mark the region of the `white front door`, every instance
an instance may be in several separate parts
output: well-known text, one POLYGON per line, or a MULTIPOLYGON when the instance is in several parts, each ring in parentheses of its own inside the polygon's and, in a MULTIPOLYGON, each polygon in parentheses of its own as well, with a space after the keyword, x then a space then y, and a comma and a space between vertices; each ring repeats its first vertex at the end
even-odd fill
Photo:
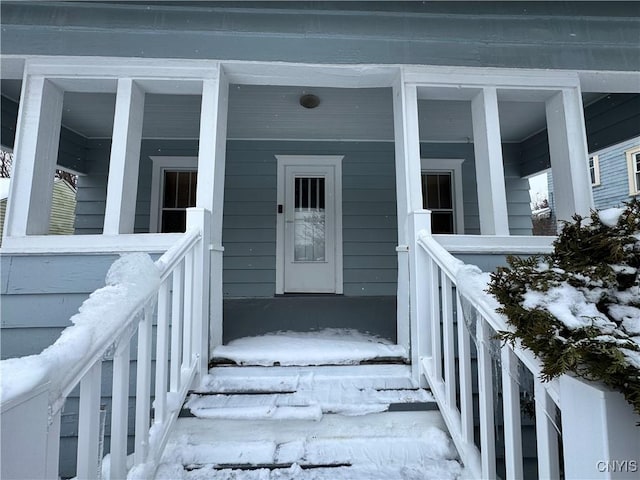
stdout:
POLYGON ((278 263, 276 293, 342 293, 341 176, 341 157, 315 156, 278 156, 278 212, 277 259, 278 263))

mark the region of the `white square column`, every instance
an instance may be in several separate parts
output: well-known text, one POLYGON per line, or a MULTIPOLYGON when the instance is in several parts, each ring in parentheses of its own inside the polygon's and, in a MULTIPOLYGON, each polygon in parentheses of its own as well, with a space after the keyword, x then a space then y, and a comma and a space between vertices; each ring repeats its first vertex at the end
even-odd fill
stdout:
POLYGON ((555 185, 554 192, 554 200, 557 219, 569 221, 575 213, 587 218, 593 206, 593 201, 590 176, 588 165, 588 152, 581 96, 578 88, 564 89, 557 93, 546 102, 547 127, 549 142, 549 148, 553 180, 555 185))
POLYGON ((108 235, 129 234, 134 232, 134 226, 139 166, 143 121, 145 93, 131 78, 122 78, 118 80, 111 151, 109 168, 105 216, 103 233, 108 235))
POLYGON ((15 146, 15 162, 13 166, 12 182, 6 221, 5 236, 43 235, 48 234, 53 184, 57 160, 60 133, 63 99, 63 91, 45 77, 27 75, 19 112, 15 146))
POLYGON ((409 250, 416 240, 410 238, 409 217, 410 212, 422 210, 421 174, 417 95, 417 89, 415 85, 406 85, 401 74, 393 89, 396 183, 398 242, 397 329, 397 343, 409 349, 410 345, 410 306, 409 250))
POLYGON ((212 349, 222 343, 223 258, 222 235, 225 169, 228 98, 228 80, 219 67, 218 78, 203 80, 198 161, 198 184, 196 198, 196 206, 211 214, 210 229, 210 239, 211 245, 206 247, 211 250, 210 261, 210 271, 205 268, 205 275, 208 275, 208 291, 210 296, 209 325, 209 348, 212 349))
POLYGON ((484 87, 471 101, 472 113, 476 175, 481 235, 509 235, 508 215, 499 116, 497 94, 496 88, 490 87, 484 87))

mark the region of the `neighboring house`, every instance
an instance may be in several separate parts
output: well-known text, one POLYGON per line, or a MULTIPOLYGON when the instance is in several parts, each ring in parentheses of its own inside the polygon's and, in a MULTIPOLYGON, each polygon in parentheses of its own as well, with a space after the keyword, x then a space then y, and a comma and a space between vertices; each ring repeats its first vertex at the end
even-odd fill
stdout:
MULTIPOLYGON (((73 235, 74 231, 76 200, 76 189, 65 180, 56 178, 54 182, 52 194, 49 233, 52 235, 73 235)), ((3 230, 10 179, 3 177, 0 181, 0 235, 3 230)))
MULTIPOLYGON (((443 330, 431 320, 462 308, 447 291, 458 265, 447 254, 491 272, 509 253, 530 254, 548 250, 551 238, 533 238, 527 177, 550 168, 557 185, 553 211, 560 221, 593 208, 587 160, 590 143, 613 144, 640 133, 640 112, 618 108, 640 99, 639 10, 637 3, 589 2, 21 2, 2 1, 2 143, 14 148, 16 158, 2 244, 2 358, 37 353, 55 340, 87 295, 103 285, 108 268, 122 252, 187 253, 174 277, 175 283, 162 289, 176 294, 202 325, 185 358, 188 380, 204 375, 212 349, 235 338, 280 330, 352 328, 377 334, 407 348, 416 382, 430 382, 464 462, 481 461, 473 444, 473 419, 447 414, 456 409, 456 386, 444 392, 441 357, 454 354, 453 312, 443 330), (53 237, 49 222, 55 165, 79 172, 74 234, 53 237), (437 241, 444 262, 425 246, 437 241)), ((482 417, 483 473, 493 447, 493 421, 482 417)), ((546 409, 558 395, 541 386, 546 409)), ((455 381, 450 361, 444 360, 446 381, 455 381)), ((73 476, 72 460, 63 455, 62 466, 73 476)), ((73 445, 74 429, 63 430, 63 437, 73 445)), ((481 416, 493 409, 482 396, 481 416)), ((545 410, 537 418, 549 434, 545 410)), ((458 388, 471 396, 471 379, 458 388)), ((483 392, 493 392, 485 370, 483 392)), ((482 291, 470 300, 481 309, 482 291)), ((100 392, 99 378, 88 391, 100 392)), ((135 444, 144 450, 149 438, 135 444)))
POLYGON ((618 206, 640 195, 640 137, 636 137, 592 153, 589 157, 589 163, 594 201, 594 205, 597 209, 601 209, 618 206))

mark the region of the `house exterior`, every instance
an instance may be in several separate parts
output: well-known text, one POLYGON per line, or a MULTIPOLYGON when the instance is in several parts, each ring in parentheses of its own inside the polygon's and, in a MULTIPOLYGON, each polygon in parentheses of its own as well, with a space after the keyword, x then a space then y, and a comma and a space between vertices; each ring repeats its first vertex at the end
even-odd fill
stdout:
MULTIPOLYGON (((420 265, 416 238, 426 228, 447 252, 490 272, 509 253, 529 254, 548 250, 552 238, 532 238, 527 177, 550 168, 556 183, 555 211, 559 220, 586 213, 594 206, 587 162, 590 131, 598 131, 608 145, 638 127, 637 112, 624 116, 603 99, 640 94, 640 6, 634 2, 426 2, 161 2, 6 2, 2 2, 2 143, 14 148, 16 162, 2 242, 2 358, 37 353, 55 340, 84 299, 103 284, 108 268, 122 252, 142 251, 158 257, 197 230, 202 260, 194 280, 203 295, 192 297, 203 317, 197 369, 203 373, 210 349, 235 338, 279 330, 311 330, 329 327, 352 328, 377 334, 407 347, 418 379, 423 333, 416 319, 423 313, 420 285, 438 286, 438 275, 420 265), (55 165, 79 172, 74 234, 53 237, 48 223, 55 165), (586 103, 601 107, 602 115, 585 128, 586 103), (618 128, 603 129, 610 118, 617 118, 618 128)), ((430 314, 440 315, 432 298, 430 314)))

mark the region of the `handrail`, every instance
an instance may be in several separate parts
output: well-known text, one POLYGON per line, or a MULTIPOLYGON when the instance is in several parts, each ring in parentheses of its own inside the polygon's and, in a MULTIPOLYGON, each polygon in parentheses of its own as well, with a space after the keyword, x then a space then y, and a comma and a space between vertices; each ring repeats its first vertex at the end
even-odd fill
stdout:
MULTIPOLYGON (((138 332, 137 385, 135 393, 136 421, 134 464, 152 476, 172 425, 177 417, 177 405, 183 401, 196 378, 207 368, 208 348, 203 336, 207 330, 205 305, 208 309, 208 288, 204 288, 203 279, 210 274, 204 267, 208 255, 207 228, 209 211, 197 208, 188 210, 187 223, 191 226, 154 263, 147 254, 135 253, 124 255, 114 263, 107 274, 106 285, 92 293, 72 318, 73 325, 64 329, 57 341, 38 355, 2 361, 2 385, 11 380, 10 370, 23 371, 38 365, 46 385, 49 423, 45 451, 33 452, 34 462, 46 463, 46 478, 58 476, 57 463, 59 444, 59 431, 61 410, 68 395, 80 384, 80 400, 78 426, 77 478, 95 477, 101 461, 99 453, 101 369, 103 360, 113 360, 113 375, 111 439, 111 478, 124 478, 127 474, 127 453, 130 352, 130 340, 138 332), (151 389, 151 353, 156 351, 155 394, 151 389), (153 423, 148 423, 151 396, 155 397, 153 423), (154 312, 157 308, 156 328, 153 327, 154 312)), ((24 384, 23 391, 15 390, 2 398, 2 415, 13 415, 26 425, 31 421, 28 400, 36 389, 42 389, 43 381, 33 385, 24 384)), ((41 435, 42 427, 31 429, 33 435, 41 435)))
MULTIPOLYGON (((459 291, 482 315, 487 321, 493 330, 497 332, 504 331, 510 332, 514 329, 506 323, 505 317, 496 311, 500 304, 481 287, 473 288, 468 281, 459 282, 458 278, 463 269, 467 277, 481 274, 481 272, 476 266, 467 264, 451 255, 433 236, 424 231, 418 233, 417 243, 421 246, 430 254, 432 259, 456 286, 459 291)), ((540 362, 531 351, 521 347, 520 342, 516 341, 514 352, 517 356, 534 375, 540 375, 542 367, 540 362)), ((558 380, 552 380, 545 385, 553 401, 559 406, 558 380)))

